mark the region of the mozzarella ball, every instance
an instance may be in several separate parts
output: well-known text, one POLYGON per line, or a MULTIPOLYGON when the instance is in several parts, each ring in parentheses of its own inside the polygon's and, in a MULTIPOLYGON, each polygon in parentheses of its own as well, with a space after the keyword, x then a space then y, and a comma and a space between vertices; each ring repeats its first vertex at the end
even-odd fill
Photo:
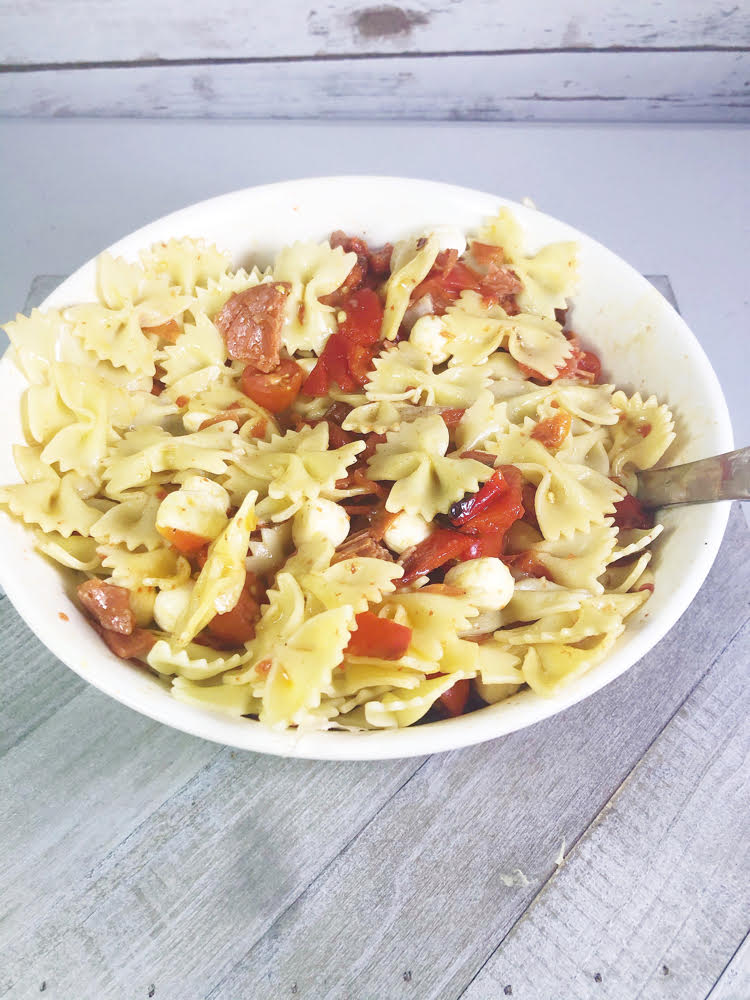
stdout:
POLYGON ((298 548, 318 537, 323 537, 335 546, 339 545, 347 538, 349 531, 349 518, 346 512, 337 503, 321 498, 304 503, 293 519, 292 530, 292 537, 294 545, 298 548))
POLYGON ((499 558, 485 557, 464 562, 450 569, 445 575, 445 583, 465 590, 471 601, 480 611, 498 610, 506 606, 513 596, 514 580, 509 570, 499 558))
POLYGON ((402 511, 395 518, 384 533, 383 540, 387 547, 396 553, 400 554, 427 538, 433 531, 432 525, 419 515, 402 511))
POLYGON ((447 339, 443 322, 441 318, 433 315, 428 315, 420 318, 414 323, 409 336, 409 342, 422 352, 435 364, 439 364, 449 359, 449 353, 446 349, 447 339))
POLYGON ((230 504, 229 494, 222 486, 205 477, 197 475, 188 475, 180 489, 167 495, 159 506, 156 519, 156 528, 163 534, 169 534, 169 529, 182 531, 211 541, 216 538, 228 523, 227 510, 230 504))
POLYGON ((155 599, 153 609, 153 617, 158 627, 165 632, 172 633, 179 618, 188 605, 194 585, 193 581, 189 581, 178 587, 159 591, 155 599))

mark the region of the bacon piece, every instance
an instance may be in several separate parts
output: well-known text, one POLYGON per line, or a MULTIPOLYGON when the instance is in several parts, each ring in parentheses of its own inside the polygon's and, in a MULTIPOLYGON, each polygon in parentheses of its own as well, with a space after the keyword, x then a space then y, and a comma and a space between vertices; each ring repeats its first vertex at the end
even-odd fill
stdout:
POLYGON ((129 591, 125 588, 106 583, 97 579, 90 579, 79 585, 77 589, 78 596, 84 607, 99 625, 104 629, 124 635, 131 635, 135 626, 135 618, 129 604, 129 591))
POLYGON ((156 641, 152 633, 147 630, 139 628, 134 628, 133 632, 126 636, 103 628, 96 628, 104 641, 113 653, 123 659, 141 658, 148 653, 156 641))
POLYGON ((386 547, 372 537, 369 530, 365 529, 350 536, 338 547, 332 559, 332 564, 354 558, 379 558, 393 563, 393 557, 386 547))
POLYGON ((248 362, 264 373, 270 372, 278 366, 280 358, 279 353, 284 307, 291 288, 290 284, 284 281, 257 285, 232 295, 214 319, 214 323, 225 338, 228 354, 233 359, 248 362))

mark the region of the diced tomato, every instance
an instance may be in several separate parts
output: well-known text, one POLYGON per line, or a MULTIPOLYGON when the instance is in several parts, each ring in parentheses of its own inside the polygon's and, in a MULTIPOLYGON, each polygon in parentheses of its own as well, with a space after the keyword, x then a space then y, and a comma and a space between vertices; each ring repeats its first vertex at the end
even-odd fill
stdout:
POLYGON ((352 344, 348 346, 347 359, 349 370, 354 381, 360 387, 364 386, 369 380, 372 371, 374 367, 374 358, 377 352, 371 347, 364 346, 357 344, 352 344))
POLYGON ((571 414, 562 408, 554 417, 548 418, 539 422, 531 434, 531 438, 538 441, 547 449, 558 449, 569 433, 572 423, 571 414))
POLYGON ((472 544, 472 538, 452 529, 438 529, 420 543, 404 553, 399 560, 404 570, 401 584, 409 583, 418 577, 429 573, 453 559, 464 559, 472 544))
POLYGON ((455 408, 447 408, 442 410, 441 411, 441 416, 446 426, 450 430, 455 429, 465 413, 465 409, 455 408))
POLYGON ((365 656, 388 660, 396 660, 405 654, 411 641, 412 629, 388 619, 381 618, 368 611, 356 615, 357 629, 352 633, 346 652, 353 656, 365 656))
POLYGON ((454 717, 460 716, 464 712, 469 697, 470 689, 470 683, 468 679, 461 679, 439 697, 439 701, 449 716, 454 717))
POLYGON ((371 345, 381 339, 381 330, 383 315, 383 307, 377 294, 372 289, 364 288, 352 294, 341 307, 347 318, 339 323, 338 332, 347 338, 350 342, 362 345, 371 345))
POLYGON ((266 373, 259 371, 249 364, 243 371, 240 380, 240 389, 256 403, 275 414, 282 412, 293 403, 300 391, 304 378, 304 371, 292 359, 282 359, 273 371, 266 373))
POLYGON ((654 526, 653 514, 645 509, 639 500, 631 494, 627 494, 623 499, 615 504, 615 524, 618 529, 648 529, 654 526))
POLYGON ((182 554, 188 557, 194 556, 202 549, 209 545, 210 540, 204 537, 185 531, 167 526, 157 528, 159 532, 167 541, 171 545, 182 554))
POLYGON ((552 576, 549 570, 534 554, 529 551, 526 551, 512 555, 503 556, 503 562, 508 566, 513 568, 519 573, 524 576, 538 578, 545 578, 551 581, 552 576))
POLYGON ((238 602, 233 609, 226 613, 217 615, 209 622, 206 628, 211 637, 231 646, 239 646, 253 638, 255 634, 255 624, 260 616, 260 607, 254 595, 257 591, 257 581, 254 574, 248 572, 238 602))
POLYGON ((173 318, 162 324, 148 327, 141 327, 144 333, 155 335, 167 342, 174 345, 182 331, 180 326, 176 319, 173 318))

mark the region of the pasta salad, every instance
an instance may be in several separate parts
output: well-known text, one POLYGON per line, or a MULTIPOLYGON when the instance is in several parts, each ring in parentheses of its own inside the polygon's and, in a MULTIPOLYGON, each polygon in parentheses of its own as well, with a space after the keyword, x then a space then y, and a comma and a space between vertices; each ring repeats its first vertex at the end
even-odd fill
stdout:
POLYGON ((337 231, 326 242, 298 242, 280 250, 270 268, 233 269, 229 255, 197 239, 174 239, 143 250, 137 262, 101 255, 97 267, 97 302, 33 312, 6 325, 14 360, 29 383, 21 402, 25 442, 13 449, 21 483, 0 488, 0 504, 28 526, 37 549, 76 576, 77 602, 111 651, 152 671, 178 699, 280 728, 360 730, 394 728, 455 716, 504 700, 525 687, 548 698, 603 659, 654 588, 650 546, 661 530, 635 498, 635 472, 655 465, 675 437, 668 408, 602 380, 598 355, 584 347, 569 321, 576 285, 576 245, 556 242, 531 252, 512 213, 505 209, 468 236, 445 227, 372 250, 363 238, 337 231))

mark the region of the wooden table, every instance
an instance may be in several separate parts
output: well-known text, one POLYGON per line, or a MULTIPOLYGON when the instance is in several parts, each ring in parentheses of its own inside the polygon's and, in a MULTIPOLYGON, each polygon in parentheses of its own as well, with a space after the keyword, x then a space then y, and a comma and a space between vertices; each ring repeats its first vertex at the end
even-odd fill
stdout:
POLYGON ((4 643, 0 673, 0 997, 49 997, 58 1000, 261 1000, 271 998, 542 1000, 655 998, 745 1000, 750 996, 748 797, 750 614, 750 532, 737 506, 710 577, 683 618, 651 653, 609 687, 553 719, 482 746, 423 759, 366 763, 317 763, 264 757, 217 747, 145 719, 92 689, 52 657, 22 623, 6 598, 0 598, 4 643))

